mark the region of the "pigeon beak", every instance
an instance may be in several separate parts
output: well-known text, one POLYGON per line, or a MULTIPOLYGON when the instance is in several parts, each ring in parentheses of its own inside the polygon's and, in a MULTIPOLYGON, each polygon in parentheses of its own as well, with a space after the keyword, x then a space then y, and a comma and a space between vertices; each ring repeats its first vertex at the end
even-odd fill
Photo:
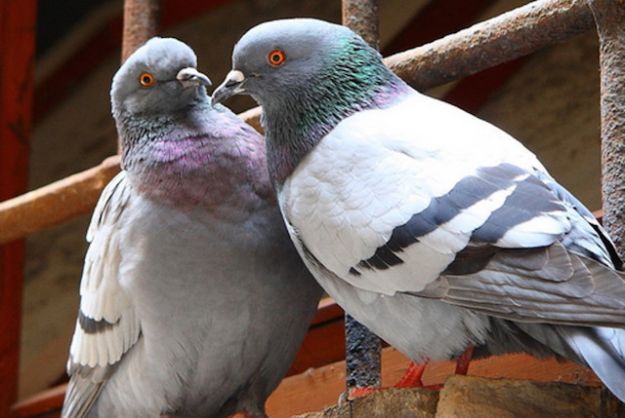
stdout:
POLYGON ((227 75, 224 81, 214 91, 211 98, 211 104, 214 105, 218 103, 221 103, 231 96, 239 94, 245 92, 242 85, 246 80, 245 76, 241 71, 235 70, 231 70, 227 75))
POLYGON ((209 78, 204 74, 200 72, 195 68, 191 67, 187 67, 180 70, 176 75, 176 79, 181 82, 184 87, 199 86, 197 85, 211 86, 212 84, 209 78))

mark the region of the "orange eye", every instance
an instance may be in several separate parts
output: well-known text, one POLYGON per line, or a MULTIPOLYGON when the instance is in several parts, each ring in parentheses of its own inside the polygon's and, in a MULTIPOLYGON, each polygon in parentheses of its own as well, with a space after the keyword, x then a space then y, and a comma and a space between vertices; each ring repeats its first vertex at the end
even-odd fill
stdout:
POLYGON ((156 84, 156 79, 152 74, 148 72, 144 72, 139 76, 139 80, 140 84, 144 87, 151 87, 156 84))
POLYGON ((268 62, 273 66, 278 66, 282 64, 283 64, 286 59, 286 56, 283 50, 272 50, 267 56, 268 62))

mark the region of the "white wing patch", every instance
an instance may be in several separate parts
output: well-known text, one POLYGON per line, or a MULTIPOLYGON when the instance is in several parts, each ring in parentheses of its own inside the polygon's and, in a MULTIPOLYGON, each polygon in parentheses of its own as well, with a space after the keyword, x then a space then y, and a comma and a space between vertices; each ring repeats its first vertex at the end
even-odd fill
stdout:
POLYGON ((94 329, 86 328, 78 319, 70 349, 70 357, 68 361, 68 368, 70 375, 74 368, 84 367, 94 368, 112 366, 136 343, 140 334, 140 325, 133 308, 131 299, 120 284, 120 265, 122 261, 119 243, 119 229, 124 217, 123 211, 129 203, 130 197, 129 187, 123 172, 115 177, 107 186, 101 196, 92 218, 87 235, 90 245, 86 255, 80 289, 81 298, 80 313, 84 321, 93 325, 94 329))
MULTIPOLYGON (((526 188, 541 188, 533 181, 523 184, 535 170, 545 171, 533 154, 501 130, 460 110, 451 111, 447 104, 416 94, 389 108, 360 112, 344 120, 305 157, 280 190, 279 200, 284 215, 307 250, 325 267, 354 286, 384 294, 393 294, 398 291, 420 291, 437 278, 471 240, 473 231, 486 224, 512 193, 527 194, 526 188), (377 250, 388 242, 397 227, 407 224, 415 214, 422 213, 440 197, 448 195, 460 182, 469 180, 473 176, 483 182, 490 193, 471 201, 470 191, 460 190, 458 200, 472 203, 449 208, 456 211, 453 217, 418 235, 418 240, 394 252, 390 260, 375 260, 377 250), (484 177, 480 170, 507 165, 512 168, 508 183, 497 184, 497 177, 484 177), (382 265, 379 269, 367 268, 363 260, 382 265)), ((480 231, 485 238, 493 237, 493 245, 524 247, 547 244, 570 228, 562 207, 553 202, 554 213, 540 212, 507 228, 502 236, 495 236, 493 229, 480 231)))

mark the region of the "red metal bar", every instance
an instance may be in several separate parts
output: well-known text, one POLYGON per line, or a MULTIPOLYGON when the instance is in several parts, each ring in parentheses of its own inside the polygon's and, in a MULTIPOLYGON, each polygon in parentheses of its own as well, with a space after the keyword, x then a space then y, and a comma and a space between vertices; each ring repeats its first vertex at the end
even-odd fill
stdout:
MULTIPOLYGON (((0 0, 0 201, 16 196, 26 191, 28 174, 28 152, 30 133, 33 84, 33 66, 35 47, 36 0, 0 0)), ((23 276, 24 248, 23 240, 0 246, 0 417, 9 417, 11 405, 17 400, 21 307, 23 276)))
POLYGON ((600 41, 601 91, 601 107, 602 167, 603 221, 604 225, 609 232, 621 256, 625 255, 625 29, 625 0, 589 0, 588 4, 591 8, 595 19, 600 41))

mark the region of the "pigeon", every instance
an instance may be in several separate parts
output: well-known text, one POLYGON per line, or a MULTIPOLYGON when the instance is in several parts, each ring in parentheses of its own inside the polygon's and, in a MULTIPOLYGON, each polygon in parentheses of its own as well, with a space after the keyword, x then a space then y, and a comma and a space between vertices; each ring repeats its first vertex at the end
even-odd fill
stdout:
POLYGON ((190 47, 174 38, 153 38, 131 55, 114 76, 111 91, 112 111, 122 145, 122 171, 106 186, 98 202, 87 233, 88 247, 80 288, 80 308, 68 360, 69 381, 62 417, 227 417, 239 410, 254 418, 265 417, 264 402, 288 370, 313 316, 322 291, 299 257, 284 227, 266 167, 264 139, 224 106, 211 106, 206 90, 211 81, 196 69, 196 56, 190 47))
POLYGON ((285 224, 303 260, 326 292, 356 319, 416 362, 457 357, 472 345, 477 356, 523 351, 541 357, 554 355, 589 366, 616 396, 625 402, 625 274, 613 243, 588 209, 552 177, 534 155, 504 131, 453 106, 417 92, 384 66, 381 56, 350 29, 315 19, 288 19, 263 23, 247 31, 233 48, 233 67, 211 98, 216 104, 235 94, 249 94, 262 106, 269 169, 285 224))

